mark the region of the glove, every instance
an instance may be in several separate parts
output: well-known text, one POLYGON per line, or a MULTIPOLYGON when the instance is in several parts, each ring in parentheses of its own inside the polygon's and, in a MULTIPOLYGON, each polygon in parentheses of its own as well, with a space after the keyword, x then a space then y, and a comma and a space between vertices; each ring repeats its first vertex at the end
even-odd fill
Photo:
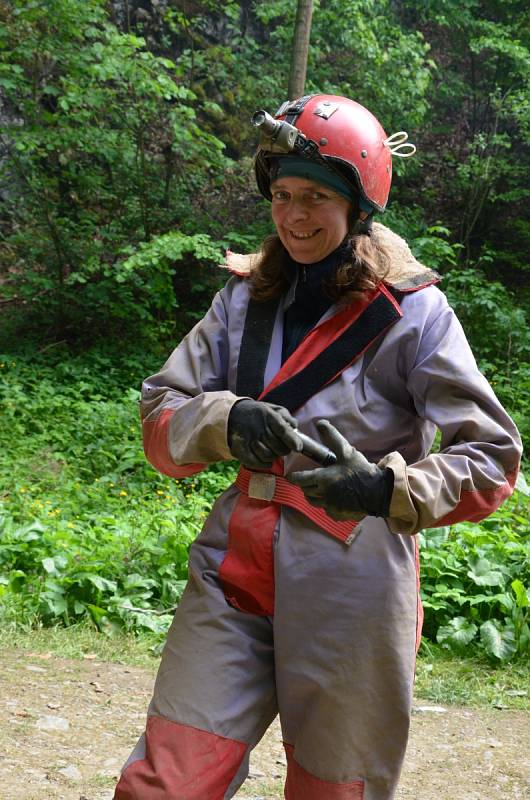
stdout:
POLYGON ((302 443, 295 431, 298 422, 284 407, 250 399, 242 399, 235 403, 229 414, 227 435, 229 447, 234 457, 246 467, 252 469, 269 469, 276 458, 287 454, 292 451, 301 451, 302 443))
POLYGON ((332 466, 303 471, 294 472, 286 476, 289 481, 301 488, 309 502, 313 505, 323 507, 327 514, 335 520, 353 519, 358 521, 367 515, 384 517, 388 516, 394 481, 393 472, 388 468, 384 470, 367 460, 362 453, 351 446, 335 427, 326 420, 320 420, 317 425, 322 440, 337 457, 337 463, 332 466))

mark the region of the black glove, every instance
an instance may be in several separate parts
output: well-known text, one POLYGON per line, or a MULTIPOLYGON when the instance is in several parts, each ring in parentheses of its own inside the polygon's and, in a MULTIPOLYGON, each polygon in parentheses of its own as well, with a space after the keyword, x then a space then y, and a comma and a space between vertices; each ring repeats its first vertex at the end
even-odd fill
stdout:
POLYGON ((359 520, 367 515, 384 517, 388 516, 394 481, 393 472, 388 468, 384 470, 367 460, 362 453, 351 446, 333 425, 326 420, 320 420, 317 425, 322 440, 337 457, 337 463, 332 466, 303 471, 294 472, 286 476, 288 480, 300 487, 311 504, 316 506, 323 507, 329 516, 336 520, 355 519, 359 520))
POLYGON ((302 443, 295 431, 297 420, 283 407, 268 403, 244 398, 233 405, 228 418, 228 445, 235 458, 249 469, 269 469, 277 457, 285 455, 292 451, 301 451, 302 443))

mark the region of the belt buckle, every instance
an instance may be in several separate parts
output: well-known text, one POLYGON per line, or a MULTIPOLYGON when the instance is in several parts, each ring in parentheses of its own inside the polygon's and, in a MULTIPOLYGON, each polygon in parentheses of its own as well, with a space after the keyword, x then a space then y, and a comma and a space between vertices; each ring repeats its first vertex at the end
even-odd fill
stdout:
POLYGON ((272 501, 275 493, 276 485, 276 479, 274 475, 263 473, 253 473, 249 479, 248 492, 248 496, 253 499, 268 501, 272 501))

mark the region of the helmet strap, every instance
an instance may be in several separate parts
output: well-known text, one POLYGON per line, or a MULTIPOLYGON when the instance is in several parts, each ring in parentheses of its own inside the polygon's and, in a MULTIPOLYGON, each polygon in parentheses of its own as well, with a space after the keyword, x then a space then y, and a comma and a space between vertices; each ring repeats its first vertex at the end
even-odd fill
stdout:
POLYGON ((313 96, 309 94, 292 101, 287 101, 283 103, 275 114, 275 118, 285 115, 285 121, 289 124, 294 125, 298 117, 301 113, 307 103, 313 96))
MULTIPOLYGON (((360 235, 370 235, 372 227, 373 218, 373 214, 370 214, 364 217, 360 216, 350 222, 349 234, 350 238, 360 235)), ((365 211, 360 213, 364 215, 365 211)))

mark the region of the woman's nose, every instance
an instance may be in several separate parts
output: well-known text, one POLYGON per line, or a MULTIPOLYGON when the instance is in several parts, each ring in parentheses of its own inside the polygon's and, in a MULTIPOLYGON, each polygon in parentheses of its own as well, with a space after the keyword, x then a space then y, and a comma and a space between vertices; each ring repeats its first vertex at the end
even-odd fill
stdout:
POLYGON ((289 204, 287 212, 286 218, 289 222, 293 222, 304 219, 308 218, 308 210, 306 204, 300 201, 293 199, 289 204))

